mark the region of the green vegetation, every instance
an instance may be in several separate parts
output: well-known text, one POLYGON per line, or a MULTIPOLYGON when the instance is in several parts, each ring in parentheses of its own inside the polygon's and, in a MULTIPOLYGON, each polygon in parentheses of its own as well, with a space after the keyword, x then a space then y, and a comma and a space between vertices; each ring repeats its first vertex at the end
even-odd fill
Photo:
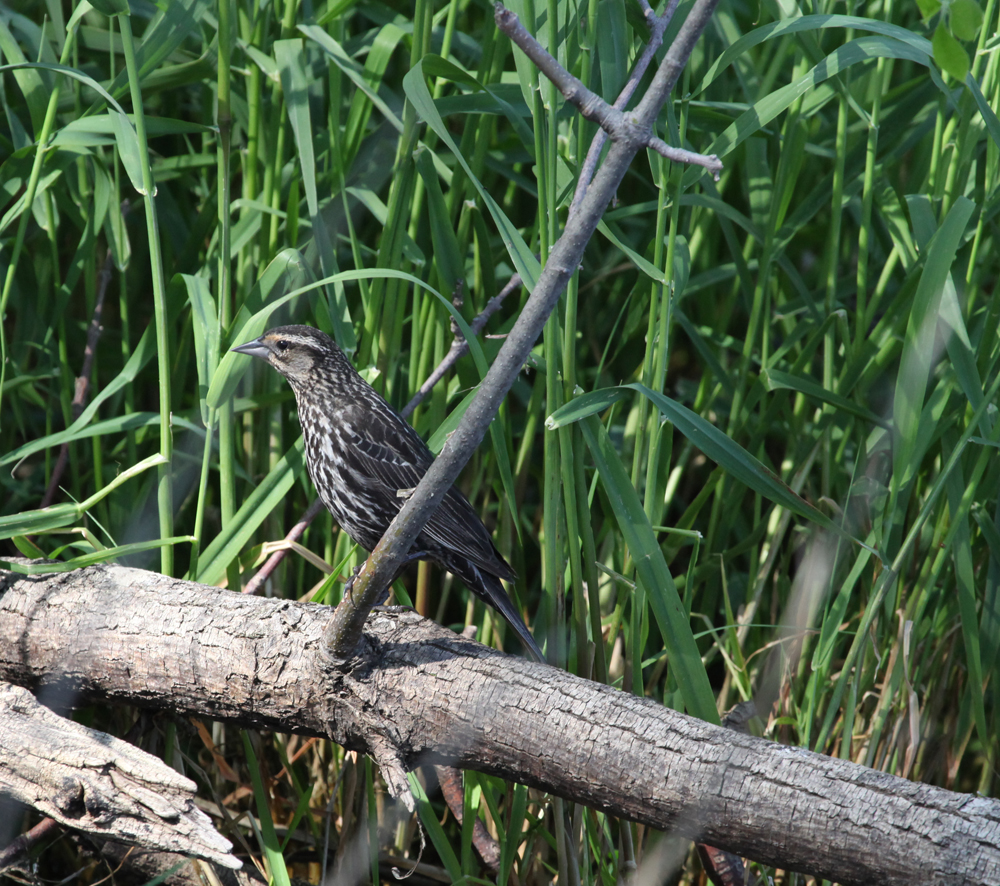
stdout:
MULTIPOLYGON (((755 695, 766 736, 960 791, 996 792, 1000 689, 994 675, 1000 649, 1000 337, 1000 144, 997 4, 866 1, 849 7, 723 1, 659 124, 662 139, 723 158, 721 180, 648 152, 637 159, 463 483, 520 576, 515 591, 534 631, 559 666, 681 709, 685 676, 666 659, 664 637, 693 631, 719 710, 755 695)), ((243 585, 312 501, 288 386, 227 349, 282 321, 307 322, 331 332, 390 401, 402 408, 446 354, 454 338, 444 297, 470 322, 519 270, 524 278, 558 238, 595 125, 582 120, 495 27, 486 2, 138 2, 128 17, 48 0, 0 7, 0 316, 0 555, 45 556, 78 564, 109 558, 229 587, 243 585), (85 404, 73 399, 84 366, 90 386, 85 404), (55 476, 54 510, 37 513, 55 476)), ((251 808, 265 825, 245 838, 279 883, 290 873, 316 879, 328 815, 333 836, 377 831, 381 791, 375 767, 327 743, 270 735, 253 750, 229 727, 188 734, 184 728, 143 736, 238 813, 251 808)), ((466 827, 456 825, 414 779, 429 843, 423 859, 452 879, 482 877, 468 821, 481 815, 501 842, 501 869, 525 882, 612 883, 647 851, 649 833, 472 772, 465 781, 466 827)), ((649 33, 636 3, 527 1, 511 6, 569 70, 612 101, 649 33)), ((487 324, 480 355, 463 357, 410 418, 437 447, 456 421, 527 294, 517 289, 487 324)), ((423 563, 397 585, 397 598, 448 625, 478 624, 480 640, 502 643, 503 625, 449 578, 423 563)), ((268 594, 338 602, 341 586, 296 552, 270 578, 268 594)), ((322 512, 300 543, 348 574, 358 555, 322 512)), ((415 824, 374 839, 386 856, 416 855, 415 824)), ((135 717, 123 709, 90 712, 91 724, 123 736, 135 717)), ((76 869, 68 845, 48 849, 43 872, 56 879, 76 869)), ((665 43, 689 9, 682 3, 665 43)))

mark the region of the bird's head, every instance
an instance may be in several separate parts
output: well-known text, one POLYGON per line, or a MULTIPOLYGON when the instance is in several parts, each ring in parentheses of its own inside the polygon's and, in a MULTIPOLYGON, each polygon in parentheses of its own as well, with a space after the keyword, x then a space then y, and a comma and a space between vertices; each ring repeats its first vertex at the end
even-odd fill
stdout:
POLYGON ((315 368, 333 361, 346 360, 342 352, 331 338, 321 331, 312 327, 300 325, 292 325, 273 328, 254 340, 233 348, 232 351, 257 357, 267 362, 293 384, 306 384, 312 376, 315 368))

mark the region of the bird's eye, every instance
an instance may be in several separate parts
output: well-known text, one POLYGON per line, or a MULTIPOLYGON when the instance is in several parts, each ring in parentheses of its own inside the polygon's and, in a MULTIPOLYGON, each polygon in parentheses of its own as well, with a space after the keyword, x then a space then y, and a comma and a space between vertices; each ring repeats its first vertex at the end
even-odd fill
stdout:
POLYGON ((285 352, 289 347, 289 343, 283 340, 279 340, 275 343, 275 347, 280 351, 285 352))

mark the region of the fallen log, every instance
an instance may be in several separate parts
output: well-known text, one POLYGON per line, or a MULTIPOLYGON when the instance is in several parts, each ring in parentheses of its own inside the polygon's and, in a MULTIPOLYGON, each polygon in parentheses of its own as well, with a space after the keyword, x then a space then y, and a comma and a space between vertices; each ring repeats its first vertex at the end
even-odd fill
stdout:
POLYGON ((486 772, 772 865, 843 883, 954 884, 1000 884, 1000 801, 919 784, 844 761, 726 730, 548 666, 510 657, 458 636, 402 608, 376 610, 368 621, 357 658, 338 667, 324 657, 321 635, 331 610, 323 606, 249 597, 140 570, 106 564, 63 574, 26 576, 0 572, 0 678, 36 690, 53 685, 94 698, 222 719, 244 726, 328 737, 348 748, 372 753, 395 793, 406 794, 405 772, 419 765, 439 763, 486 772))

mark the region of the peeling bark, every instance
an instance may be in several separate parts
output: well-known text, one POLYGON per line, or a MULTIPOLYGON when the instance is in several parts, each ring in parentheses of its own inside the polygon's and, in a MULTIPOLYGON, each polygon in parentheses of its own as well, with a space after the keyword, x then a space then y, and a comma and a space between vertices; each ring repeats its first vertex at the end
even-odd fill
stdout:
POLYGON ((64 719, 39 703, 27 689, 0 683, 0 793, 36 809, 62 825, 105 840, 118 840, 141 846, 210 860, 229 868, 239 868, 241 863, 230 854, 231 845, 214 828, 209 817, 194 805, 196 785, 153 756, 117 738, 64 719))
POLYGON ((95 698, 224 719, 246 726, 329 737, 346 747, 387 755, 404 767, 440 763, 487 772, 769 864, 844 883, 1000 884, 1000 800, 949 792, 806 751, 735 733, 544 665, 513 658, 461 638, 405 609, 377 609, 367 623, 358 657, 338 669, 323 657, 321 635, 331 610, 320 605, 252 598, 125 567, 101 566, 58 575, 29 577, 0 573, 0 678, 36 689, 55 683, 95 698))

